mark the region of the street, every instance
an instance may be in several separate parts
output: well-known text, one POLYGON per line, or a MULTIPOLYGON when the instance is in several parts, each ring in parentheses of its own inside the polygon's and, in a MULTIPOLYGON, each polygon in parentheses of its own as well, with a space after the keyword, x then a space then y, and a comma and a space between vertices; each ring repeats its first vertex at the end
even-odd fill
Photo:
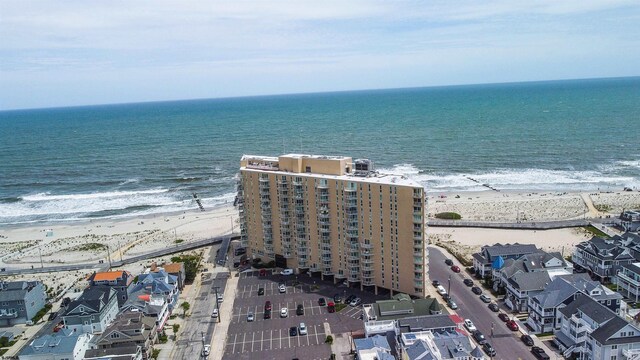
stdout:
MULTIPOLYGON (((443 262, 449 257, 437 248, 429 247, 429 276, 431 280, 439 280, 443 287, 449 291, 448 277, 451 276, 450 294, 459 307, 456 311, 461 317, 471 319, 475 325, 486 337, 495 349, 497 354, 494 359, 499 360, 534 359, 528 347, 523 344, 519 338, 522 333, 509 330, 504 323, 497 317, 497 313, 491 312, 486 305, 476 295, 472 293, 470 288, 464 285, 463 281, 464 277, 471 278, 464 269, 459 273, 455 273, 443 262), (494 334, 491 338, 491 328, 494 323, 494 334)), ((473 279, 476 286, 480 286, 477 280, 473 279)), ((484 294, 489 292, 483 289, 484 294)))

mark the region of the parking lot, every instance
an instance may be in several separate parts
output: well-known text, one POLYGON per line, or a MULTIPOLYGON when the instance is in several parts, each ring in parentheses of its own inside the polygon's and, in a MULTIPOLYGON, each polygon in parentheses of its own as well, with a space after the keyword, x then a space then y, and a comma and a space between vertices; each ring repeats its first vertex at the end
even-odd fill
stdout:
POLYGON ((327 359, 331 353, 330 346, 324 343, 328 333, 336 334, 364 330, 361 318, 361 306, 354 307, 348 306, 336 313, 329 313, 326 306, 320 306, 317 301, 323 296, 328 303, 337 293, 345 298, 350 295, 360 296, 364 303, 382 298, 371 293, 332 284, 334 283, 303 275, 280 276, 277 272, 269 272, 264 276, 259 276, 258 270, 241 273, 234 305, 234 310, 228 331, 224 359, 252 359, 258 356, 262 359, 327 359), (301 322, 305 323, 308 334, 291 336, 290 328, 299 326, 301 322), (265 301, 270 301, 272 309, 268 319, 264 319, 265 301), (297 315, 296 310, 300 304, 304 310, 304 315, 297 315), (286 293, 281 293, 278 287, 281 283, 286 285, 286 293), (281 317, 281 308, 286 308, 288 313, 287 317, 281 317), (247 321, 247 316, 251 312, 254 316, 253 321, 247 321), (263 289, 263 295, 258 295, 259 288, 263 289))

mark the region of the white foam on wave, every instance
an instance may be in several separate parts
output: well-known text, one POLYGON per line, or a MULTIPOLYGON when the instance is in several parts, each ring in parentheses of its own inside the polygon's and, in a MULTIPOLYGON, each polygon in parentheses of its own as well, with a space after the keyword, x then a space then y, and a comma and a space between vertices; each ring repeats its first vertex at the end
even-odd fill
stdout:
POLYGON ((139 183, 140 179, 138 178, 131 178, 123 181, 118 184, 120 186, 128 184, 137 183, 139 183))
POLYGON ((94 199, 107 198, 124 197, 142 195, 158 194, 167 192, 170 190, 161 188, 159 189, 155 189, 135 191, 121 191, 103 192, 79 194, 52 195, 48 192, 44 193, 40 193, 32 195, 22 196, 21 199, 25 201, 42 201, 65 200, 94 199))
POLYGON ((390 168, 381 168, 376 170, 379 172, 385 174, 397 174, 409 176, 419 174, 420 170, 413 165, 408 163, 403 164, 397 164, 390 168))

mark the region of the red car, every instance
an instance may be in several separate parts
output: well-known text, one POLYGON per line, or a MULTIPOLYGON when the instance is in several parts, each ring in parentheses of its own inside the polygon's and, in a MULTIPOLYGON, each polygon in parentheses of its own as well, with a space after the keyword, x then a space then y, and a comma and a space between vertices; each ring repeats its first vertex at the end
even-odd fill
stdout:
POLYGON ((460 266, 453 265, 452 267, 451 265, 451 270, 456 273, 459 273, 461 271, 459 267, 460 266))
POLYGON ((519 329, 519 328, 516 322, 512 320, 510 320, 506 322, 507 327, 511 330, 514 331, 518 331, 519 329))
POLYGON ((327 305, 327 309, 329 313, 334 313, 335 311, 335 303, 333 302, 329 302, 327 305))
POLYGON ((64 325, 65 324, 61 322, 61 323, 58 324, 54 327, 53 332, 59 332, 62 328, 63 330, 64 325))
POLYGON ((259 272, 259 276, 266 276, 266 270, 264 269, 260 269, 259 272))
POLYGON ((272 310, 272 306, 270 301, 266 301, 264 307, 265 311, 270 311, 272 310))

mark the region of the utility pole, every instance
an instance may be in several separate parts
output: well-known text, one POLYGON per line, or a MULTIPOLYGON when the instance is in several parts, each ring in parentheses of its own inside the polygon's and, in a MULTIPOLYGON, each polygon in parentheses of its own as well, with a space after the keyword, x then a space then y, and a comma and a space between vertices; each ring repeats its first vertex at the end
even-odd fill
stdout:
POLYGON ((41 245, 39 246, 38 247, 40 260, 41 264, 41 268, 43 268, 43 261, 41 251, 41 245))
POLYGON ((110 270, 112 266, 111 261, 110 253, 110 249, 109 245, 106 245, 108 254, 109 270, 110 270))

